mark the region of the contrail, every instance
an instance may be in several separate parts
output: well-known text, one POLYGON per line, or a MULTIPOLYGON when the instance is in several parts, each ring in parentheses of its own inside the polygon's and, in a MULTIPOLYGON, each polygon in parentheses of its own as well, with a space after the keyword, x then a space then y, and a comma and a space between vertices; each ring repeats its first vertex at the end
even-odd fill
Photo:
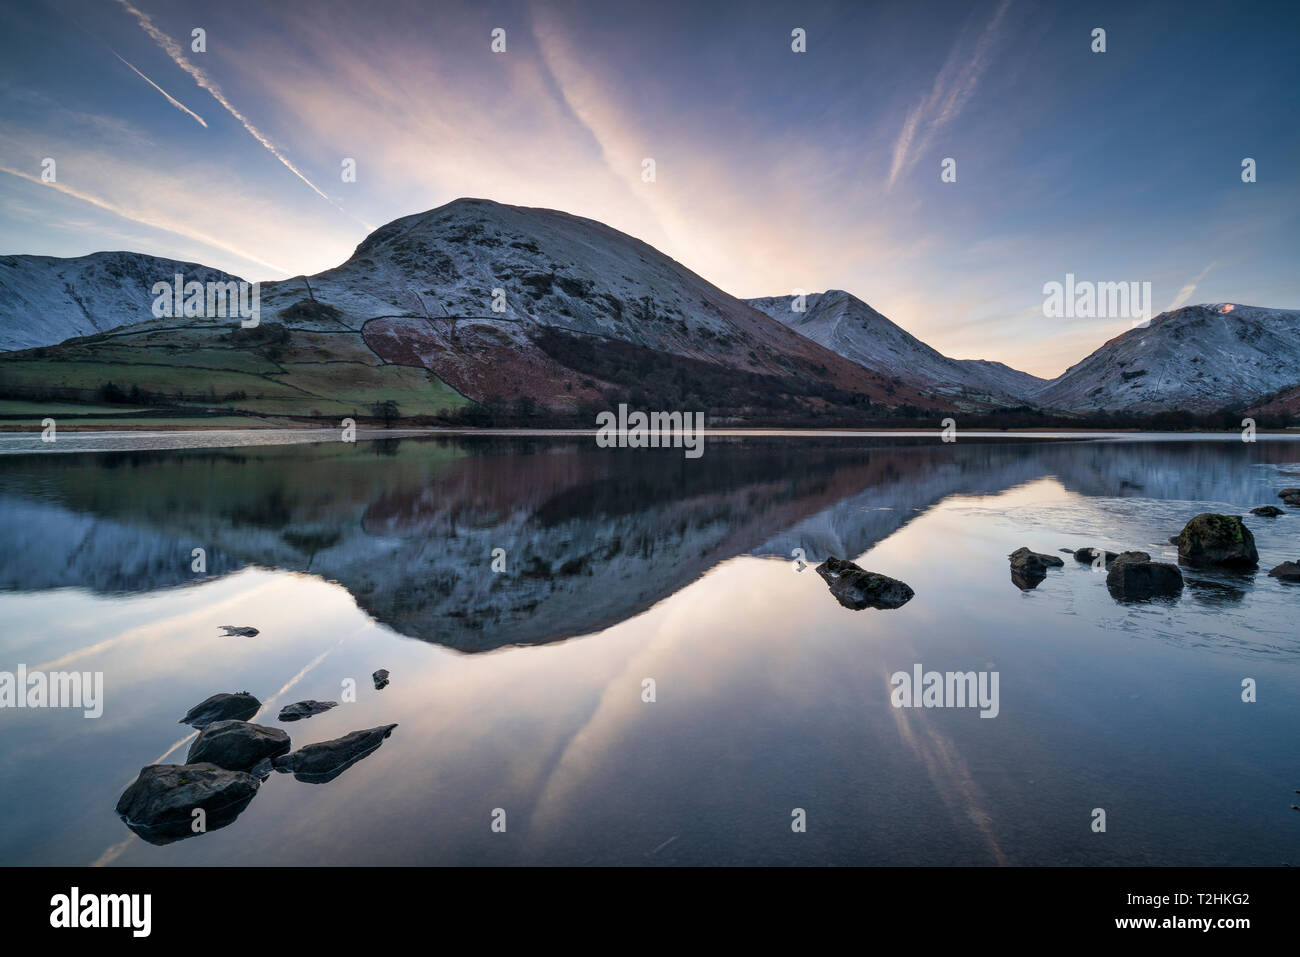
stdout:
POLYGON ((173 106, 194 118, 200 125, 206 128, 207 124, 199 115, 185 106, 165 91, 157 84, 113 50, 115 56, 165 97, 173 106))
POLYGON ((93 195, 57 182, 44 182, 38 176, 0 165, 0 171, 29 181, 38 185, 54 188, 60 192, 133 222, 193 239, 289 276, 289 271, 196 230, 176 225, 152 222, 138 214, 93 195))
POLYGON ((218 85, 207 77, 205 73, 186 58, 181 47, 177 42, 154 25, 150 16, 137 9, 126 0, 117 0, 137 21, 140 26, 178 66, 187 72, 199 86, 208 92, 260 143, 286 167, 322 198, 342 211, 340 207, 304 175, 299 169, 228 100, 218 85))

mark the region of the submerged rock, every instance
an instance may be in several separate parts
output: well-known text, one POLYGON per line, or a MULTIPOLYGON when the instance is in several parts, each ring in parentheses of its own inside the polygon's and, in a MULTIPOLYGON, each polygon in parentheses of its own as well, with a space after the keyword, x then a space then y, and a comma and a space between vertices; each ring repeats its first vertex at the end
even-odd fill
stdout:
POLYGON ((1300 582, 1300 564, 1290 561, 1286 561, 1270 570, 1268 576, 1278 578, 1283 581, 1292 582, 1300 582))
POLYGON ((260 761, 287 753, 291 747, 288 734, 282 730, 249 723, 241 720, 226 720, 210 723, 199 735, 192 744, 187 757, 187 764, 209 763, 228 770, 247 771, 260 761))
POLYGON ((325 702, 314 700, 306 700, 284 706, 279 713, 278 719, 283 722, 295 721, 311 717, 337 707, 338 703, 333 701, 325 702))
POLYGON ((1093 563, 1099 553, 1104 553, 1104 562, 1108 565, 1117 558, 1117 554, 1111 551, 1088 547, 1076 549, 1073 553, 1073 557, 1078 561, 1084 563, 1093 563))
POLYGON ((379 669, 372 674, 375 690, 381 690, 389 684, 389 671, 385 669, 379 669))
POLYGON ((1285 514, 1284 510, 1272 505, 1267 505, 1251 509, 1252 514, 1263 517, 1277 517, 1285 514))
POLYGON ((292 753, 274 758, 272 764, 276 771, 293 773, 296 779, 310 783, 325 783, 337 777, 354 764, 375 751, 398 725, 392 724, 350 733, 338 739, 307 745, 292 753))
POLYGON ((192 708, 179 722, 201 729, 216 721, 227 720, 246 720, 256 714, 261 707, 261 702, 247 691, 236 693, 220 693, 212 696, 192 708))
POLYGON ((1036 567, 1045 570, 1046 567, 1062 567, 1065 561, 1057 556, 1034 552, 1026 547, 1021 547, 1008 556, 1013 567, 1025 570, 1031 570, 1036 567))
POLYGON ((224 630, 226 637, 234 636, 241 637, 254 637, 259 634, 259 630, 255 628, 246 626, 236 626, 222 625, 218 627, 224 630))
POLYGON ((1132 562, 1151 562, 1151 557, 1149 553, 1142 551, 1133 550, 1123 552, 1114 558, 1112 564, 1132 562))
POLYGON ((1174 542, 1178 547, 1180 561, 1192 565, 1221 565, 1237 567, 1253 567, 1258 565, 1258 556, 1253 535, 1240 516, 1204 513, 1190 520, 1174 542))
POLYGON ((1285 505, 1293 507, 1300 507, 1300 493, 1295 494, 1290 494, 1282 498, 1285 505))
POLYGON ((1138 552, 1126 552, 1116 559, 1107 576, 1107 587, 1113 597, 1120 600, 1142 600, 1158 597, 1173 597, 1181 593, 1184 585, 1182 574, 1178 567, 1171 563, 1154 562, 1138 557, 1146 554, 1138 552))
POLYGON ((1186 584, 1201 603, 1220 607, 1239 604, 1246 598, 1246 590, 1232 583, 1203 579, 1187 579, 1186 584))
POLYGON ((1012 581, 1022 590, 1031 590, 1043 581, 1048 567, 1064 567, 1064 561, 1059 557, 1034 552, 1026 547, 1021 547, 1009 555, 1012 581))
POLYGON ((831 556, 815 569, 827 584, 831 593, 842 606, 854 610, 862 610, 866 608, 891 609, 901 607, 914 597, 914 590, 905 583, 881 574, 865 570, 854 563, 831 556))
POLYGON ((137 778, 120 797, 115 810, 130 829, 151 844, 162 845, 226 826, 242 812, 257 792, 260 781, 252 775, 203 763, 182 765, 153 765, 142 768, 137 778), (203 830, 195 831, 195 809, 202 809, 203 830))

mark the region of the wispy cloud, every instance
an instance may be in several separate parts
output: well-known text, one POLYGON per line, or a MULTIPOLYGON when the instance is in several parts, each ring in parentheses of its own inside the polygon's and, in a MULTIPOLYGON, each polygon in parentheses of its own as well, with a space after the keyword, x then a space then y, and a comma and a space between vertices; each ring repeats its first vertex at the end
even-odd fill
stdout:
POLYGON ((207 124, 200 116, 173 97, 166 91, 123 57, 113 51, 115 56, 124 64, 163 95, 174 107, 190 116, 206 129, 207 124))
POLYGON ((0 171, 42 186, 52 188, 61 193, 133 222, 156 229, 160 229, 197 241, 240 257, 245 260, 288 275, 289 271, 282 267, 266 261, 221 240, 180 223, 151 219, 134 210, 126 208, 88 192, 57 182, 43 182, 38 176, 0 165, 0 171))
POLYGON ((935 134, 959 115, 974 93, 981 77, 988 65, 998 38, 998 29, 1013 0, 1003 0, 971 48, 959 38, 928 94, 908 113, 894 145, 887 187, 892 188, 899 176, 912 166, 920 154, 925 152, 935 134))
POLYGON ((341 209, 277 148, 273 142, 256 128, 228 99, 217 84, 208 77, 206 73, 186 58, 179 43, 156 26, 149 15, 144 13, 125 0, 116 1, 135 18, 140 26, 177 65, 186 72, 242 125, 248 133, 252 136, 287 168, 322 198, 341 209))
POLYGON ((1198 284, 1203 280, 1216 263, 1212 261, 1185 285, 1180 290, 1172 302, 1164 311, 1168 312, 1179 308, 1188 302, 1194 294, 1198 284))

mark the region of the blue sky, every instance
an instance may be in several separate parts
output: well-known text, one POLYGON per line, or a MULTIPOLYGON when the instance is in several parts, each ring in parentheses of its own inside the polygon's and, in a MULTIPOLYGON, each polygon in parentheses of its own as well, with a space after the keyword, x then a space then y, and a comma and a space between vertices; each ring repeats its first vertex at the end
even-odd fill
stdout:
POLYGON ((371 228, 464 195, 567 210, 631 232, 740 297, 846 288, 940 350, 960 358, 991 358, 1051 377, 1130 325, 1129 320, 1044 319, 1042 285, 1071 273, 1087 281, 1151 281, 1156 311, 1190 301, 1300 307, 1300 5, 1292 3, 1032 3, 1027 0, 950 3, 578 3, 310 2, 195 4, 162 0, 53 0, 0 6, 0 252, 67 256, 123 248, 203 262, 258 280, 315 272, 343 261, 371 228), (1257 183, 1241 183, 1242 158, 1257 160, 1257 183), (807 53, 791 52, 792 28, 807 30, 807 53), (1107 52, 1090 52, 1092 28, 1106 29, 1107 52), (957 160, 957 182, 939 181, 943 158, 957 160), (56 160, 56 184, 40 182, 44 158, 56 160), (491 30, 506 30, 506 53, 491 52, 491 30), (356 160, 356 183, 341 181, 343 158, 356 160), (193 28, 205 29, 207 52, 191 51, 193 28), (656 160, 656 182, 641 181, 644 157, 656 160))

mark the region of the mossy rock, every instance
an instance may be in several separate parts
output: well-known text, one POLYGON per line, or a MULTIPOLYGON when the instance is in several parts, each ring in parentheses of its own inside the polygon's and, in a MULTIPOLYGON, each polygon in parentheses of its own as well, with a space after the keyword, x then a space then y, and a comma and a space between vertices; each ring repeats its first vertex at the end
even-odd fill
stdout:
POLYGON ((1253 535, 1240 516, 1234 516, 1211 513, 1203 513, 1190 520, 1181 533, 1171 540, 1178 548, 1180 562, 1191 565, 1220 565, 1245 568, 1257 567, 1258 555, 1253 535))

